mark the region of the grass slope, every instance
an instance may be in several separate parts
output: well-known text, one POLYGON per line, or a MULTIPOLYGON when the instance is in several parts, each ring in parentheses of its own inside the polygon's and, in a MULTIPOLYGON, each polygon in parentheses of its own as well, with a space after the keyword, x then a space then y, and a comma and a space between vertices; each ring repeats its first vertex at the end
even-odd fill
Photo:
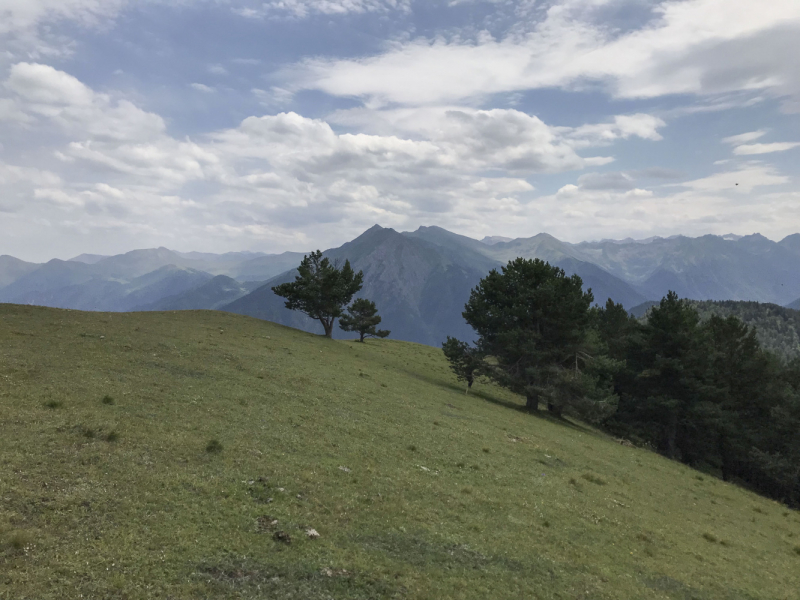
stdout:
POLYGON ((464 396, 437 349, 387 340, 362 344, 330 340, 250 318, 214 312, 102 314, 0 304, 0 599, 98 598, 346 598, 795 599, 800 588, 800 514, 640 449, 628 448, 576 424, 566 425, 523 413, 520 398, 481 384, 476 395, 464 396), (309 540, 304 529, 313 527, 322 537, 309 540))

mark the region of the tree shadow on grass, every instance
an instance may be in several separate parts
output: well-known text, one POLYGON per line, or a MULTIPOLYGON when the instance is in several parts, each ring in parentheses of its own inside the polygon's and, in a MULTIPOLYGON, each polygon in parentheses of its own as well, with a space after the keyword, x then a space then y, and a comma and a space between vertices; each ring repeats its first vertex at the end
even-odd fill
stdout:
MULTIPOLYGON (((561 425, 582 433, 597 434, 595 430, 579 422, 574 421, 567 417, 554 415, 546 410, 539 409, 535 410, 530 409, 524 404, 492 395, 487 389, 470 390, 469 396, 476 397, 493 404, 538 418, 556 424, 561 425)), ((457 383, 444 383, 439 379, 413 372, 407 370, 408 374, 433 386, 464 394, 465 386, 457 383)))

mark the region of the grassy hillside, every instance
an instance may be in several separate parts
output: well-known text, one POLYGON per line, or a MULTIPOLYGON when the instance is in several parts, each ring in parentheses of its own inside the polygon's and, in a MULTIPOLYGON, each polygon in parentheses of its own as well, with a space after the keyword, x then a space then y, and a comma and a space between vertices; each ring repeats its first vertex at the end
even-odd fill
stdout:
POLYGON ((795 599, 800 588, 800 514, 643 450, 626 447, 578 425, 557 423, 521 412, 522 399, 483 384, 469 397, 455 384, 438 349, 387 340, 367 343, 333 341, 250 318, 214 312, 101 314, 0 304, 0 599, 66 598, 334 598, 795 599), (304 532, 311 527, 322 537, 310 540, 304 532))

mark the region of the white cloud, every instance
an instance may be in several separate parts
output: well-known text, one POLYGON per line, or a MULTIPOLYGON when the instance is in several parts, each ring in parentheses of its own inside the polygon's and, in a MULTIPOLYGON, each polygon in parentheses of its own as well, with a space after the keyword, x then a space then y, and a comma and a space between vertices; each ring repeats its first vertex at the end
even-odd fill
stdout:
POLYGON ((589 124, 575 128, 568 135, 582 146, 593 146, 606 144, 619 139, 627 139, 634 137, 655 141, 663 139, 657 130, 667 125, 662 119, 652 115, 640 113, 636 114, 615 116, 612 123, 589 124))
POLYGON ((0 121, 9 121, 19 123, 29 123, 34 120, 21 109, 14 100, 7 98, 0 98, 0 121))
POLYGON ((622 172, 613 172, 609 173, 589 173, 582 175, 578 178, 578 188, 585 190, 600 190, 629 191, 636 188, 634 180, 630 175, 622 172))
POLYGON ((88 134, 99 139, 131 140, 148 138, 163 133, 166 125, 160 116, 142 110, 127 100, 114 101, 109 95, 96 93, 72 76, 47 65, 26 63, 18 63, 12 67, 4 87, 14 94, 6 103, 12 102, 15 112, 27 114, 26 120, 42 119, 54 122, 70 133, 88 134))
MULTIPOLYGON (((0 210, 14 217, 0 220, 0 235, 14 236, 23 231, 42 237, 42 230, 74 240, 76 232, 96 238, 113 235, 138 246, 167 244, 172 239, 202 247, 259 247, 277 250, 332 245, 376 223, 402 228, 430 222, 478 236, 492 229, 513 235, 531 235, 530 224, 564 238, 596 237, 597 231, 644 234, 659 226, 663 234, 685 217, 687 234, 713 216, 739 211, 736 191, 748 192, 789 182, 789 178, 762 163, 747 163, 740 170, 683 183, 677 193, 665 196, 644 188, 635 172, 579 174, 556 194, 537 196, 542 174, 579 170, 614 160, 608 156, 593 156, 592 150, 626 139, 660 140, 663 120, 644 113, 620 115, 579 127, 560 127, 514 109, 479 110, 452 104, 379 110, 363 108, 335 113, 329 120, 307 118, 291 112, 246 118, 238 126, 189 139, 177 139, 168 133, 164 120, 111 93, 93 90, 67 73, 42 65, 26 63, 15 66, 3 88, 10 94, 10 108, 27 117, 32 133, 51 132, 55 123, 61 141, 42 150, 55 165, 50 171, 0 166, 0 210), (19 227, 25 214, 28 229, 19 227)), ((787 206, 785 195, 773 203, 787 206)))
POLYGON ((317 14, 333 16, 334 15, 359 14, 375 12, 404 11, 410 10, 411 0, 269 0, 257 6, 234 7, 234 12, 245 18, 260 19, 267 17, 274 17, 287 16, 295 18, 303 18, 317 14))
MULTIPOLYGON (((111 94, 98 93, 66 73, 43 65, 23 63, 15 66, 5 86, 16 98, 15 108, 36 121, 30 127, 58 124, 71 140, 56 151, 65 176, 61 183, 30 185, 32 199, 63 211, 84 209, 87 221, 92 210, 102 215, 103 224, 109 217, 131 219, 131 226, 145 226, 145 207, 169 206, 172 215, 183 213, 194 228, 224 223, 254 236, 259 226, 270 222, 269 229, 301 227, 306 231, 334 222, 356 229, 376 220, 400 225, 410 220, 453 219, 462 224, 486 214, 522 215, 535 187, 526 179, 537 174, 568 171, 609 162, 612 157, 583 155, 588 149, 635 136, 655 141, 663 121, 645 114, 620 115, 604 123, 575 128, 550 126, 535 116, 511 109, 477 110, 460 106, 337 113, 340 119, 362 120, 353 133, 338 133, 324 120, 306 118, 293 112, 246 118, 239 126, 189 140, 177 140, 168 134, 163 119, 111 94)), ((280 96, 280 90, 272 90, 271 97, 280 96)), ((223 235, 230 230, 213 229, 223 235)))
POLYGON ((60 185, 62 181, 58 175, 52 172, 38 169, 15 166, 0 162, 0 185, 6 186, 10 186, 22 183, 31 183, 36 182, 41 185, 50 186, 60 185))
POLYGON ((77 20, 86 24, 93 24, 100 20, 114 15, 128 0, 4 0, 0 9, 2 16, 0 23, 0 34, 5 34, 33 28, 43 21, 55 21, 61 19, 77 20))
POLYGON ((757 155, 778 152, 783 152, 800 146, 800 143, 796 142, 779 142, 775 143, 770 143, 748 144, 737 146, 733 152, 736 155, 757 155))
POLYGON ((762 137, 767 133, 766 130, 759 130, 757 131, 749 132, 728 137, 722 139, 723 142, 734 145, 738 145, 753 141, 762 137))
POLYGON ((48 65, 25 63, 18 63, 11 68, 10 75, 5 85, 25 101, 38 104, 88 106, 93 102, 94 94, 91 90, 75 78, 62 71, 59 71, 48 65))
POLYGON ((254 94, 259 101, 263 105, 271 108, 284 106, 292 100, 293 96, 292 92, 274 85, 270 90, 264 90, 259 88, 255 88, 250 91, 254 94))
POLYGON ((473 40, 417 39, 395 45, 382 54, 364 59, 310 59, 283 72, 283 79, 296 89, 318 89, 333 95, 361 97, 373 105, 396 102, 409 105, 451 103, 493 94, 546 87, 578 88, 592 81, 604 84, 614 96, 622 98, 646 98, 678 93, 707 94, 747 90, 765 90, 779 96, 800 97, 800 75, 792 58, 800 53, 800 4, 794 0, 706 0, 660 1, 653 7, 652 20, 642 29, 621 33, 593 20, 595 0, 572 0, 553 4, 525 35, 515 32, 500 40, 484 34, 473 40))
POLYGON ((217 92, 215 88, 199 83, 193 83, 189 86, 197 91, 205 93, 212 93, 217 92))
POLYGON ((502 168, 530 173, 555 172, 582 168, 588 165, 602 165, 614 160, 609 157, 580 157, 576 150, 608 145, 616 140, 637 137, 650 140, 662 139, 657 130, 666 124, 660 119, 646 114, 623 115, 614 117, 612 122, 586 125, 575 128, 549 126, 536 117, 514 109, 479 110, 454 106, 425 106, 427 107, 378 110, 363 108, 338 111, 330 116, 331 122, 365 131, 373 131, 385 136, 398 132, 409 137, 429 139, 456 155, 459 161, 468 161, 477 168, 502 168))
POLYGON ((753 163, 744 166, 737 170, 717 173, 707 177, 679 184, 681 186, 704 192, 729 192, 750 193, 757 187, 781 185, 790 182, 789 177, 781 174, 772 166, 758 163, 753 163))

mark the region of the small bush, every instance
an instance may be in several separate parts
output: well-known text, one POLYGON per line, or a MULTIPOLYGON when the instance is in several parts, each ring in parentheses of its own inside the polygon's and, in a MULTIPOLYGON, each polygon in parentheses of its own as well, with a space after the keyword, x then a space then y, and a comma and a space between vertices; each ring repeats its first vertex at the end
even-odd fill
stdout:
POLYGON ((702 537, 707 541, 711 543, 715 543, 718 541, 716 537, 712 534, 707 532, 702 534, 702 537))
POLYGON ((94 439, 96 435, 96 433, 93 428, 84 427, 82 433, 83 436, 88 439, 94 439))
POLYGON ((794 550, 795 554, 800 555, 800 545, 796 546, 795 546, 793 550, 794 550))
POLYGON ((207 453, 220 453, 223 449, 222 443, 215 439, 211 439, 208 443, 205 448, 207 453))
POLYGON ((63 407, 63 402, 54 400, 51 400, 44 403, 44 407, 51 409, 58 409, 63 407))
POLYGON ((550 524, 549 520, 546 520, 542 522, 542 526, 546 528, 552 527, 551 526, 551 522, 550 524))
POLYGON ((482 450, 483 452, 488 454, 489 452, 490 454, 490 449, 487 447, 486 447, 482 448, 482 450))
POLYGON ((407 449, 412 452, 415 452, 417 449, 416 445, 412 445, 414 444, 407 446, 407 449))
POLYGON ((105 440, 108 442, 113 443, 119 440, 119 435, 115 430, 110 431, 105 437, 105 440))
POLYGON ((114 398, 109 395, 105 395, 101 400, 104 405, 113 405, 116 403, 115 402, 114 398))

